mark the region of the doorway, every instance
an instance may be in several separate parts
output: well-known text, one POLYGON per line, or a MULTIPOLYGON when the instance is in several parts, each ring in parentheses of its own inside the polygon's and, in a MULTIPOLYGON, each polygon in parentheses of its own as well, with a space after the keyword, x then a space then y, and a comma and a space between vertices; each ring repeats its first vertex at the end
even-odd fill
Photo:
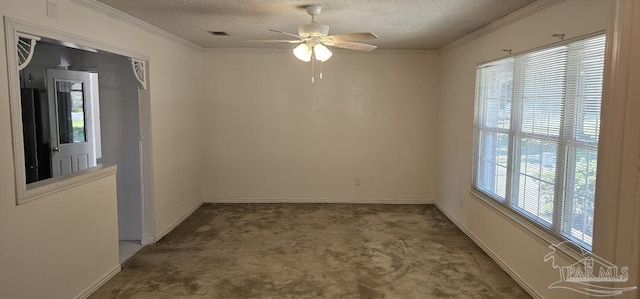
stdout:
POLYGON ((101 55, 97 62, 99 72, 100 113, 101 117, 102 163, 106 165, 118 165, 117 177, 118 225, 119 238, 121 246, 121 262, 124 255, 129 255, 133 249, 139 249, 143 241, 142 162, 141 142, 140 109, 140 94, 137 82, 131 68, 131 63, 128 58, 117 55, 101 55))
MULTIPOLYGON (((139 245, 153 243, 155 235, 152 186, 149 92, 143 86, 134 70, 139 72, 141 64, 146 73, 146 63, 140 63, 144 57, 134 56, 137 66, 125 51, 59 33, 50 32, 45 28, 37 28, 11 20, 5 23, 7 29, 37 37, 37 42, 24 66, 20 60, 20 68, 10 80, 20 92, 12 92, 12 98, 17 94, 18 104, 22 103, 22 126, 17 126, 24 140, 24 159, 16 162, 17 187, 21 194, 37 192, 50 184, 54 188, 66 179, 75 177, 75 173, 103 165, 117 165, 118 234, 119 240, 139 245), (33 163, 34 171, 30 172, 29 162, 33 163), (34 131, 30 136, 27 131, 34 131), (23 168, 23 175, 18 168, 23 168)), ((16 40, 23 37, 16 34, 16 40)))

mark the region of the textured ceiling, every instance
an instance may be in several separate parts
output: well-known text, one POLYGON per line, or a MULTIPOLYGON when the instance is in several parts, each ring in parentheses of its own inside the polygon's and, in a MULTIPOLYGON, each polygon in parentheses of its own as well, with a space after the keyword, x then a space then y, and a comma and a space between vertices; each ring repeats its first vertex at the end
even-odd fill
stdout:
POLYGON ((316 21, 330 26, 330 35, 353 32, 373 32, 381 38, 368 42, 382 49, 400 49, 429 50, 437 49, 451 42, 535 1, 536 0, 397 0, 393 1, 381 0, 320 0, 316 2, 287 0, 281 1, 249 0, 97 0, 160 28, 207 48, 292 47, 288 44, 245 43, 241 41, 264 39, 288 39, 288 37, 267 30, 274 29, 293 33, 297 33, 298 26, 310 22, 311 18, 303 7, 313 4, 322 6, 323 10, 316 21), (213 36, 206 31, 225 31, 231 36, 213 36))

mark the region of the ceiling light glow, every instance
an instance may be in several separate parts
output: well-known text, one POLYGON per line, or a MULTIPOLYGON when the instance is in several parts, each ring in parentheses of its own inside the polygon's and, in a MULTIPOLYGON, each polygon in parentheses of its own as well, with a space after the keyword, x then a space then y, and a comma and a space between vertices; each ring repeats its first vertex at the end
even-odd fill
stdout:
POLYGON ((315 55, 316 60, 318 60, 322 62, 324 62, 328 60, 332 57, 332 52, 325 46, 319 43, 320 44, 316 44, 313 48, 315 55))
POLYGON ((296 57, 297 58, 302 61, 307 62, 311 61, 312 51, 312 50, 306 43, 302 43, 295 48, 293 49, 293 53, 296 57))

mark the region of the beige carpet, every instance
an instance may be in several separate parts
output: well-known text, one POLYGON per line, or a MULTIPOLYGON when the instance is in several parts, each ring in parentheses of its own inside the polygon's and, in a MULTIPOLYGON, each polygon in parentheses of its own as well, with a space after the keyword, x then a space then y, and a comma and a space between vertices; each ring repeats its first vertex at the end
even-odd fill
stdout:
POLYGON ((124 264, 121 272, 93 294, 91 298, 438 298, 531 298, 506 273, 432 205, 364 205, 342 204, 206 204, 158 243, 144 248, 124 264))

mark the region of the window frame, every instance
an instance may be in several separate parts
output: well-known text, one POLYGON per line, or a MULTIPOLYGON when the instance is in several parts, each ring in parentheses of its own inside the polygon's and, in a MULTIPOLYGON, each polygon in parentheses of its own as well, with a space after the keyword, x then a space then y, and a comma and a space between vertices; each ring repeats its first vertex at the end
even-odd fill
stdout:
MULTIPOLYGON (((572 251, 563 253, 576 260, 580 259, 579 253, 584 250, 591 251, 593 247, 593 234, 590 245, 563 234, 565 222, 561 219, 562 211, 569 202, 563 199, 557 199, 558 192, 564 193, 564 177, 556 175, 560 173, 569 174, 576 171, 570 165, 571 161, 567 162, 561 162, 556 158, 556 169, 554 205, 551 223, 545 223, 532 217, 527 217, 527 211, 511 204, 509 195, 514 181, 512 177, 517 170, 506 171, 505 199, 493 192, 487 192, 479 187, 479 174, 481 155, 480 139, 483 132, 490 132, 508 134, 508 160, 506 167, 512 166, 520 163, 514 163, 513 159, 520 156, 515 151, 518 147, 516 138, 521 140, 530 134, 522 132, 521 128, 513 128, 514 124, 521 127, 523 121, 514 121, 516 108, 522 108, 522 103, 514 104, 515 101, 522 101, 522 97, 512 97, 510 112, 510 125, 509 129, 487 128, 482 128, 481 110, 484 103, 480 103, 479 88, 481 78, 479 74, 481 67, 493 63, 499 63, 510 58, 514 60, 513 64, 515 69, 515 58, 530 53, 567 45, 579 41, 600 36, 607 38, 604 30, 603 30, 512 54, 510 56, 483 62, 476 64, 476 75, 474 111, 472 172, 470 194, 500 214, 504 218, 515 224, 526 232, 549 244, 556 244, 563 241, 570 241, 572 251), (559 165, 563 165, 562 169, 558 169, 559 165), (565 171, 564 166, 569 166, 565 171)), ((562 134, 567 120, 563 114, 560 122, 561 128, 557 140, 559 148, 556 157, 560 157, 563 145, 566 141, 562 134)), ((514 71, 513 83, 523 78, 515 78, 518 74, 514 71)), ((570 150, 574 152, 579 148, 573 146, 570 150)), ((595 151, 600 148, 599 138, 595 151)), ((538 135, 530 137, 542 139, 538 135)), ((605 44, 605 57, 607 50, 605 44)), ((596 213, 594 208, 594 219, 596 213)), ((566 102, 562 101, 565 107, 566 102)), ((575 158, 573 162, 575 168, 575 158)), ((564 198, 564 194, 559 194, 564 198)))
POLYGON ((24 145, 19 74, 18 67, 18 56, 14 54, 17 48, 16 44, 19 33, 55 40, 68 42, 77 45, 129 57, 138 61, 150 61, 148 56, 117 47, 98 41, 48 28, 43 26, 4 16, 4 27, 6 56, 10 110, 10 116, 12 140, 14 177, 15 183, 15 205, 21 205, 72 188, 115 174, 118 166, 100 164, 94 167, 63 176, 51 178, 27 184, 26 179, 26 169, 24 161, 24 145))

